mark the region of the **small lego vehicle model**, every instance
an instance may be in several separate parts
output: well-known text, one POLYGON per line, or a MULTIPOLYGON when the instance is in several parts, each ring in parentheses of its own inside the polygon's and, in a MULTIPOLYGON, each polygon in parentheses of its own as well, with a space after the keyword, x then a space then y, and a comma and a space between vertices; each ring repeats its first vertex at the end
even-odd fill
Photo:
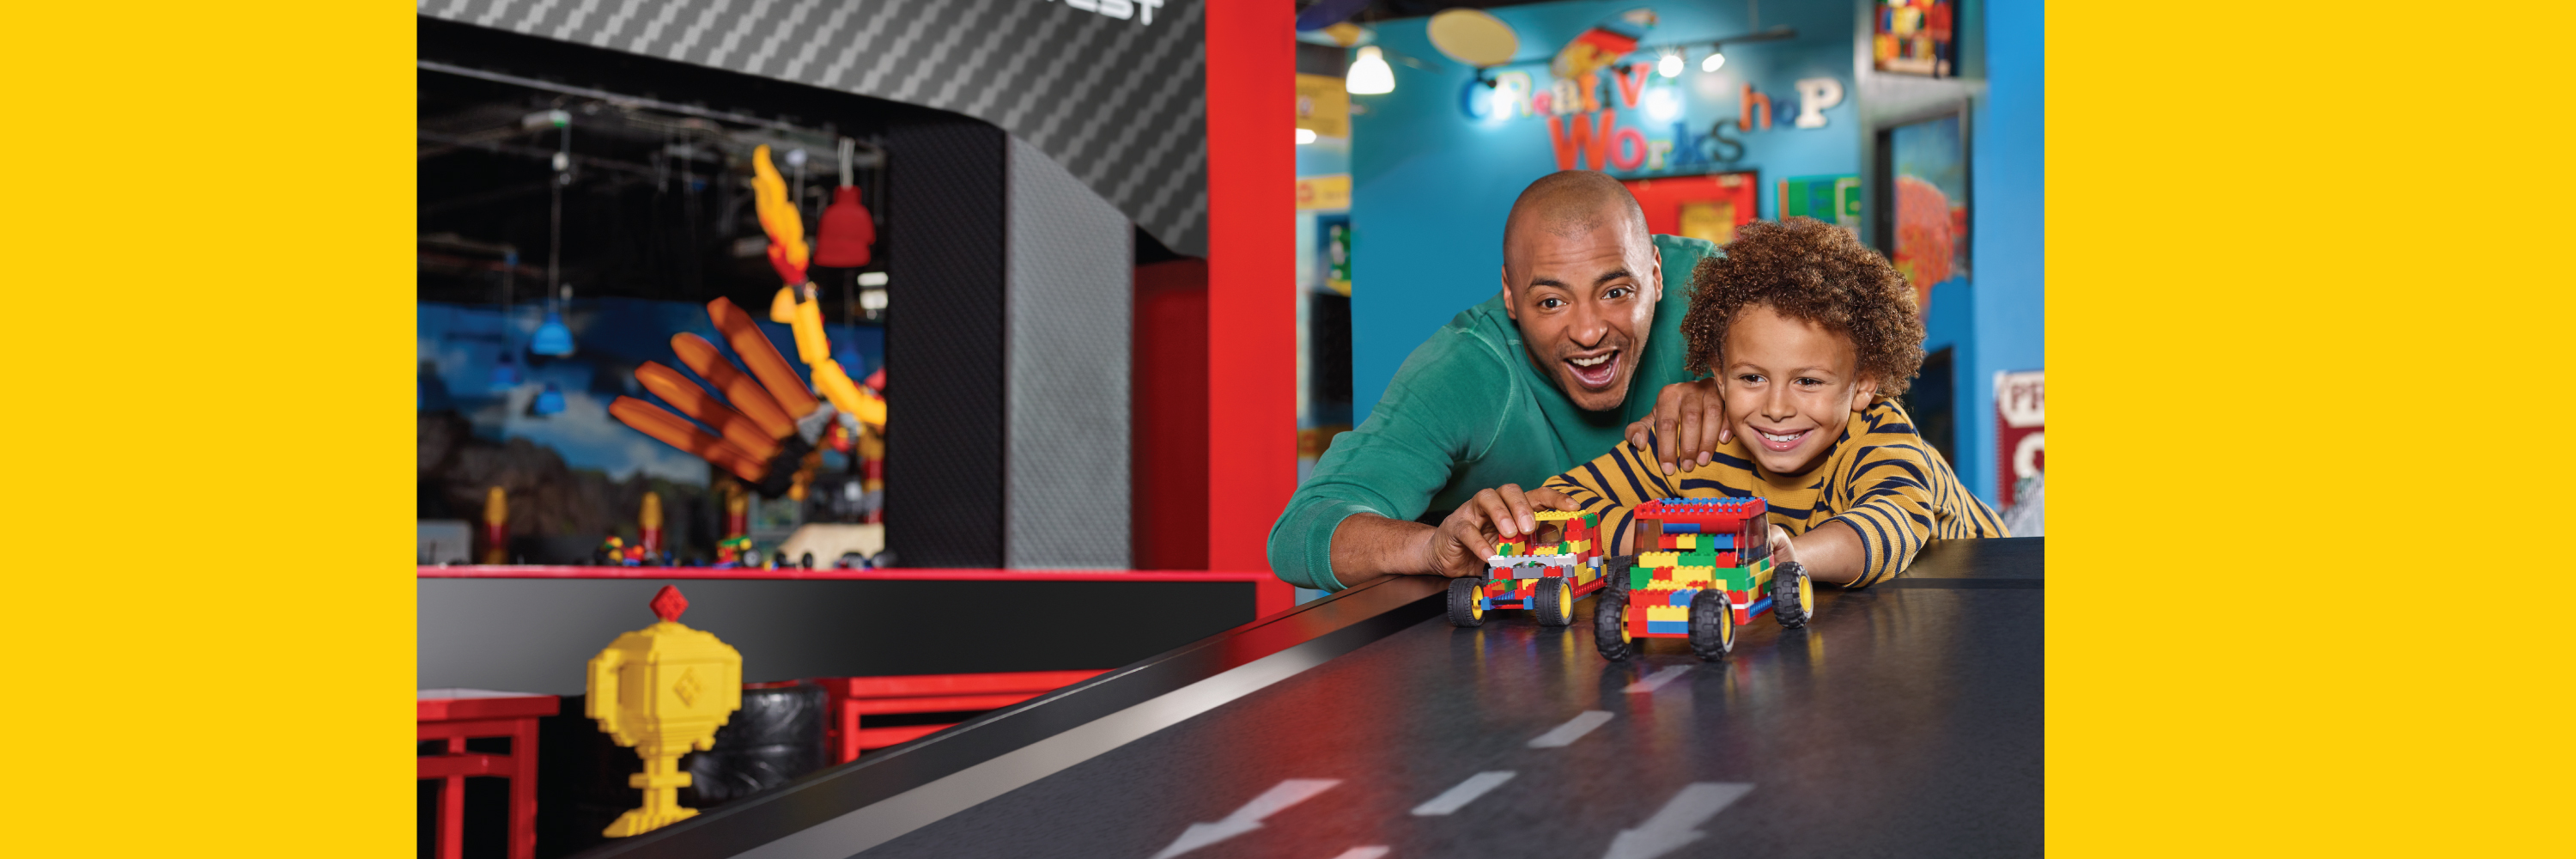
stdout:
POLYGON ((719 568, 754 567, 758 565, 757 555, 753 548, 752 540, 747 536, 735 536, 719 541, 716 558, 719 568))
POLYGON ((1485 612, 1496 609, 1534 609, 1542 626, 1564 626, 1571 623, 1574 601, 1603 587, 1606 578, 1596 513, 1539 510, 1535 515, 1537 530, 1520 538, 1498 543, 1484 576, 1453 579, 1448 589, 1448 619, 1457 627, 1476 627, 1482 624, 1485 612))
POLYGON ((1596 605, 1594 629, 1597 649, 1607 660, 1623 660, 1635 653, 1644 638, 1684 638, 1704 661, 1722 660, 1732 651, 1736 629, 1768 610, 1783 628, 1803 628, 1813 607, 1813 587, 1802 566, 1793 562, 1775 567, 1771 559, 1766 503, 1761 498, 1657 499, 1635 509, 1637 546, 1658 549, 1613 559, 1607 590, 1596 605))

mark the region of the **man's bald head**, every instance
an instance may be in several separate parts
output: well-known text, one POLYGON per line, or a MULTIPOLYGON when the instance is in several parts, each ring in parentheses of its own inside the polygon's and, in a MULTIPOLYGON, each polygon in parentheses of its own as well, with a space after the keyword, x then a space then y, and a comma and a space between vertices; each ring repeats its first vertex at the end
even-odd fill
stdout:
POLYGON ((1609 224, 1623 222, 1634 241, 1651 241, 1641 206, 1620 182, 1601 173, 1583 170, 1565 170, 1542 177, 1526 187, 1516 200, 1508 216, 1504 236, 1505 266, 1512 265, 1515 245, 1525 230, 1537 230, 1567 238, 1587 235, 1609 224))
POLYGON ((1561 171, 1532 182, 1515 203, 1506 224, 1502 283, 1504 304, 1535 367, 1554 382, 1580 410, 1599 412, 1620 407, 1636 371, 1662 290, 1660 254, 1635 198, 1617 181, 1594 171, 1561 171))

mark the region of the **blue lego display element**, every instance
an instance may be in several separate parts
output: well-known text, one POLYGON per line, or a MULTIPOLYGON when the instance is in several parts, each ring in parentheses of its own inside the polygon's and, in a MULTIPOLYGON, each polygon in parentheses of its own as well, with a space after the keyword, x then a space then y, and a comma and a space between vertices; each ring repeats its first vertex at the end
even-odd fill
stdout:
POLYGON ((1659 621, 1649 620, 1647 624, 1649 634, 1663 634, 1688 636, 1688 621, 1659 621))
POLYGON ((1690 533, 1701 533, 1701 526, 1696 523, 1666 523, 1662 529, 1665 534, 1690 533))

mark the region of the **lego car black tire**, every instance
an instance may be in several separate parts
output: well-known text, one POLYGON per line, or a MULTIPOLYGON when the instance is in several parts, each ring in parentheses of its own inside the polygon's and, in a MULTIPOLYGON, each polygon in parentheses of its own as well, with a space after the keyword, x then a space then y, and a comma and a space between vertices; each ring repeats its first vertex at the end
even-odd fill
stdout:
POLYGON ((1448 591, 1447 614, 1449 622, 1454 626, 1462 628, 1472 628, 1481 626, 1483 619, 1480 603, 1480 579, 1471 577, 1451 579, 1448 591))
POLYGON ((1782 628, 1795 629, 1805 627, 1812 617, 1813 586, 1802 564, 1793 561, 1775 568, 1771 582, 1772 614, 1782 628))
POLYGON ((1725 659, 1731 651, 1735 636, 1734 613, 1725 593, 1714 588, 1703 588, 1692 597, 1689 606, 1689 642, 1693 652, 1705 661, 1719 661, 1725 659))
POLYGON ((1537 619, 1540 625, 1550 627, 1561 627, 1569 625, 1572 621, 1574 599, 1569 579, 1558 577, 1541 578, 1536 586, 1533 602, 1537 619))
POLYGON ((1604 658, 1614 661, 1625 660, 1637 652, 1636 643, 1624 638, 1625 614, 1630 596, 1624 588, 1616 591, 1604 591, 1596 601, 1594 620, 1594 628, 1596 648, 1604 658))

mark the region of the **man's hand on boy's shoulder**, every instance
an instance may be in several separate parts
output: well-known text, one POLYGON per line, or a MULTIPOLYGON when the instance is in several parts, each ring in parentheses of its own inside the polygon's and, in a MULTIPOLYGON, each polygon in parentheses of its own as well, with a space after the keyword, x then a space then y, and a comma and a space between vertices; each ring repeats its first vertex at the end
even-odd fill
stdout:
POLYGON ((1732 438, 1725 417, 1721 390, 1715 378, 1670 384, 1660 391, 1651 415, 1628 426, 1627 438, 1634 447, 1652 452, 1667 477, 1712 462, 1712 453, 1732 438))
POLYGON ((1536 531, 1535 511, 1546 510, 1572 511, 1580 506, 1562 493, 1541 487, 1524 491, 1514 483, 1481 491, 1450 514, 1439 527, 1430 532, 1424 565, 1429 572, 1452 578, 1482 574, 1486 568, 1486 558, 1494 554, 1496 538, 1509 539, 1536 531))

